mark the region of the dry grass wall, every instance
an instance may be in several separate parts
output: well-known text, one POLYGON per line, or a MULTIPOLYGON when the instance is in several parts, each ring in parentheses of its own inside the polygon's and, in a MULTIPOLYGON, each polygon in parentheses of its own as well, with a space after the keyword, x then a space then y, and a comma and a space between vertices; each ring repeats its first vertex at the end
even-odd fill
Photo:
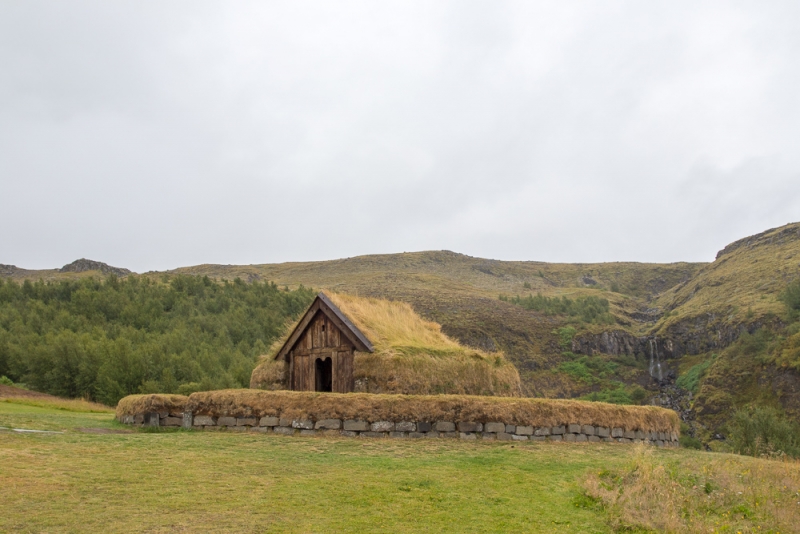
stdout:
MULTIPOLYGON (((540 427, 575 424, 658 432, 679 432, 679 421, 676 412, 652 406, 625 406, 594 402, 567 400, 451 395, 422 396, 408 395, 343 394, 282 391, 263 391, 243 389, 193 393, 188 399, 186 409, 196 415, 207 415, 217 417, 257 417, 272 416, 291 419, 357 419, 369 422, 398 421, 504 422, 510 424, 540 427)), ((123 399, 117 407, 117 417, 155 411, 156 406, 175 405, 182 397, 165 395, 163 401, 156 400, 157 394, 123 399)))
POLYGON ((190 397, 180 395, 166 394, 145 394, 143 395, 132 395, 125 397, 118 402, 116 409, 116 417, 119 418, 124 415, 132 415, 156 412, 183 413, 190 397))

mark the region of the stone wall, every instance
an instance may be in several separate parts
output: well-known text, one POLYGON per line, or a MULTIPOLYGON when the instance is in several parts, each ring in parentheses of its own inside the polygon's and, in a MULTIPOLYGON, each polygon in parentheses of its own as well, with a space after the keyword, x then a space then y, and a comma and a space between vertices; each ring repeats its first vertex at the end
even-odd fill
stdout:
POLYGON ((678 434, 674 432, 658 432, 573 424, 545 427, 513 425, 502 422, 400 421, 381 421, 371 422, 355 419, 344 420, 340 419, 291 419, 272 416, 252 417, 212 416, 163 411, 132 415, 119 415, 121 423, 159 427, 180 427, 199 430, 251 432, 306 436, 328 435, 369 438, 446 438, 468 440, 598 442, 642 443, 671 447, 678 447, 678 434))

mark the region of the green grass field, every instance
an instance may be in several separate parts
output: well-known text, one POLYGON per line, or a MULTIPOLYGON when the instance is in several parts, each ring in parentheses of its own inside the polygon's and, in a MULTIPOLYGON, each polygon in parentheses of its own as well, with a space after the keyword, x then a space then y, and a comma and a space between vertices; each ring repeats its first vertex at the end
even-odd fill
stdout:
MULTIPOLYGON (((468 442, 444 440, 369 440, 342 438, 302 438, 217 432, 166 431, 158 432, 134 431, 115 422, 111 413, 77 412, 17 399, 0 401, 0 427, 63 430, 64 434, 24 434, 0 430, 0 532, 375 532, 613 532, 620 529, 625 503, 603 503, 598 497, 587 496, 597 479, 625 472, 645 455, 654 472, 675 470, 675 484, 685 486, 684 478, 724 459, 731 472, 759 472, 760 493, 740 495, 726 489, 724 477, 708 481, 706 486, 725 497, 718 504, 708 503, 701 512, 719 532, 792 532, 781 526, 800 519, 800 495, 800 465, 683 450, 655 450, 647 454, 632 446, 610 445, 468 442), (771 499, 784 504, 765 508, 763 501, 771 499), (749 500, 762 500, 761 510, 749 500), (787 488, 773 488, 777 480, 787 488)), ((636 506, 656 506, 655 502, 634 499, 636 506)), ((712 498, 701 491, 699 499, 712 498)))

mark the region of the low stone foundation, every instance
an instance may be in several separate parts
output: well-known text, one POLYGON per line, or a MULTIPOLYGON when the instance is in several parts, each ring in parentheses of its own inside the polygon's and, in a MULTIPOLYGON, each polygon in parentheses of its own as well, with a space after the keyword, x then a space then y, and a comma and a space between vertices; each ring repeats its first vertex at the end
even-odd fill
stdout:
POLYGON ((190 412, 175 412, 164 411, 119 416, 120 423, 158 427, 180 427, 199 430, 251 432, 306 436, 325 435, 370 438, 404 438, 408 439, 445 438, 469 440, 598 442, 639 443, 652 444, 661 447, 678 447, 678 436, 677 432, 660 432, 571 424, 548 427, 520 426, 498 422, 406 421, 381 421, 371 422, 355 419, 324 419, 316 421, 312 419, 290 419, 271 416, 259 417, 244 417, 195 415, 190 412))

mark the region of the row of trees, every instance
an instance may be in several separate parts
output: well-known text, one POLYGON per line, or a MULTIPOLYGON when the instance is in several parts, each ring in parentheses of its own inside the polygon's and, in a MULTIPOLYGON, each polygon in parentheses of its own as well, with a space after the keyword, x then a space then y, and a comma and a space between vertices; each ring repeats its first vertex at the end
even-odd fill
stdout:
POLYGON ((201 390, 248 386, 251 372, 258 358, 283 331, 288 322, 297 318, 313 298, 313 290, 301 287, 296 290, 281 289, 273 283, 215 282, 206 277, 180 275, 158 279, 143 276, 115 277, 46 283, 0 281, 0 374, 40 391, 67 397, 84 397, 112 405, 125 395, 143 392, 189 393, 201 390))

